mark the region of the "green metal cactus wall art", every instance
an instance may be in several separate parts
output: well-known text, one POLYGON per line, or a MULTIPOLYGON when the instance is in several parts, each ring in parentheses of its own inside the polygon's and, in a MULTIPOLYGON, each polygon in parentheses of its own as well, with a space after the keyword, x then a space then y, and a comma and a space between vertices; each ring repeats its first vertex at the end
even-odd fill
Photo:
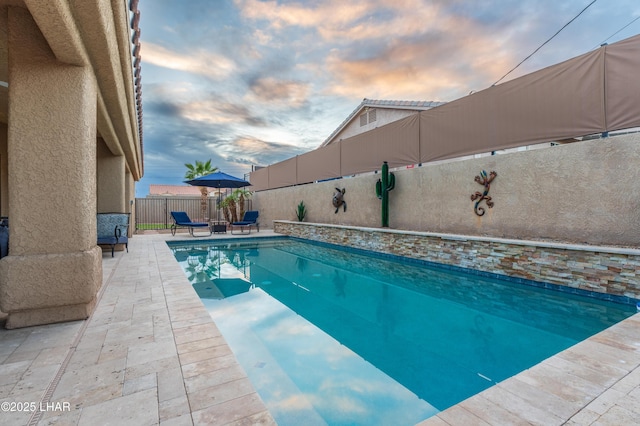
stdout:
POLYGON ((476 201, 474 207, 474 212, 479 216, 483 216, 485 213, 485 209, 482 207, 478 207, 481 201, 485 200, 488 208, 492 208, 494 204, 491 197, 488 195, 490 188, 490 184, 497 175, 496 171, 491 171, 489 175, 483 170, 480 175, 476 176, 474 180, 478 183, 484 186, 484 190, 482 193, 478 191, 471 195, 471 200, 476 201))
POLYGON ((395 186, 395 176, 393 173, 389 173, 387 161, 385 161, 382 166, 381 177, 376 183, 376 194, 378 198, 382 200, 382 209, 381 213, 382 221, 382 227, 389 227, 389 191, 393 190, 395 186))

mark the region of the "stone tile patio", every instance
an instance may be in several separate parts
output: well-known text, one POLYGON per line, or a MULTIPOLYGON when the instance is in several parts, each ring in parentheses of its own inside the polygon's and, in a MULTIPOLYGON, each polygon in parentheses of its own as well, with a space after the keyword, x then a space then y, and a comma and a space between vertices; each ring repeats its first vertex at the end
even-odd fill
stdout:
MULTIPOLYGON (((21 411, 0 411, 0 424, 7 425, 195 425, 271 425, 275 423, 167 247, 164 240, 191 239, 186 235, 153 234, 136 236, 129 241, 129 253, 117 252, 115 258, 103 255, 104 282, 95 312, 88 320, 11 330, 0 330, 0 403, 21 411)), ((425 421, 419 425, 487 425, 524 424, 614 425, 640 424, 640 313, 629 319, 425 421)), ((250 236, 274 235, 268 230, 250 236)))

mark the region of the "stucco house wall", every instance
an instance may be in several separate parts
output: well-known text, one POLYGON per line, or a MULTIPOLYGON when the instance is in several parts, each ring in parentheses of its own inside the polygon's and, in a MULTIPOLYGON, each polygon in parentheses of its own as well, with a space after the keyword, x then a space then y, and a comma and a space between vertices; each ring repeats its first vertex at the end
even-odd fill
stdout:
MULTIPOLYGON (((390 227, 396 229, 522 239, 563 241, 563 242, 637 247, 640 240, 640 144, 640 134, 630 134, 540 149, 449 162, 406 169, 395 170, 396 186, 390 194, 390 227), (470 195, 485 188, 473 180, 483 170, 497 172, 497 176, 491 184, 489 194, 495 204, 491 209, 481 202, 487 212, 481 217, 476 215, 470 195)), ((308 210, 306 222, 373 227, 380 227, 381 203, 375 195, 375 186, 380 174, 370 174, 324 182, 256 192, 253 197, 253 209, 260 210, 261 227, 273 227, 273 220, 296 220, 296 206, 303 200, 308 210), (346 212, 333 213, 332 196, 336 188, 345 189, 346 212)))
POLYGON ((402 119, 418 113, 446 103, 437 101, 409 101, 387 100, 374 100, 365 98, 352 112, 332 133, 320 146, 323 147, 334 143, 372 130, 376 128, 402 119))
POLYGON ((0 260, 0 310, 8 315, 5 327, 14 328, 87 318, 95 307, 97 293, 102 283, 102 252, 97 243, 96 212, 131 212, 135 182, 143 176, 140 78, 134 79, 134 67, 139 76, 139 13, 136 2, 117 0, 70 2, 27 2, 0 0, 0 214, 9 216, 9 254, 0 260))
POLYGON ((8 185, 8 162, 7 139, 7 127, 5 123, 0 123, 0 216, 8 216, 8 193, 7 189, 8 185))
POLYGON ((390 109, 384 108, 377 108, 373 107, 355 116, 353 120, 340 132, 332 139, 336 141, 347 138, 369 131, 386 124, 400 120, 411 115, 419 113, 419 110, 390 109), (361 125, 361 115, 366 115, 364 120, 367 124, 361 125), (371 121, 374 116, 375 120, 371 121))

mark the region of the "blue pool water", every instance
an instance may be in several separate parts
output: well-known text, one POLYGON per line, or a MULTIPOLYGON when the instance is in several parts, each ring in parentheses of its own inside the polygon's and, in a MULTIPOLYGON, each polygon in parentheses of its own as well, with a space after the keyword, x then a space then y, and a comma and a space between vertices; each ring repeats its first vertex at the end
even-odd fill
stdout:
POLYGON ((258 392, 279 425, 347 424, 386 425, 415 424, 553 355, 635 313, 635 305, 617 303, 510 282, 505 280, 374 256, 293 239, 270 238, 257 240, 169 243, 177 259, 258 392))

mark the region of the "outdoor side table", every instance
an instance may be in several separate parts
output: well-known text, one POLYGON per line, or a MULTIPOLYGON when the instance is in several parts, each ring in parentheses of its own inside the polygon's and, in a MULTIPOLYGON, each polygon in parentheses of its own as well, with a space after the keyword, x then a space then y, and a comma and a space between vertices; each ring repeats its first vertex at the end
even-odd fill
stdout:
POLYGON ((226 221, 212 221, 211 224, 211 228, 213 233, 226 233, 227 229, 226 228, 226 221))

